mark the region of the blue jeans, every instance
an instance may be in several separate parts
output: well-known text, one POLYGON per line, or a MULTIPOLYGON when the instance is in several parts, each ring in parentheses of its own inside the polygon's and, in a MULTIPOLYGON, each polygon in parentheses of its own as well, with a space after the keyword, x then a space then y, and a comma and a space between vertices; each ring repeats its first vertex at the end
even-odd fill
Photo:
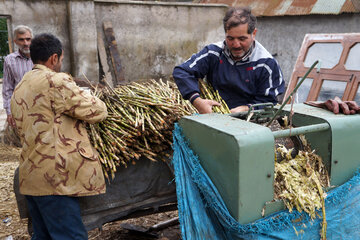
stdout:
POLYGON ((57 195, 49 196, 33 196, 25 195, 26 198, 30 215, 32 219, 33 227, 33 233, 32 240, 87 240, 87 232, 81 219, 80 206, 76 197, 62 196, 57 195))

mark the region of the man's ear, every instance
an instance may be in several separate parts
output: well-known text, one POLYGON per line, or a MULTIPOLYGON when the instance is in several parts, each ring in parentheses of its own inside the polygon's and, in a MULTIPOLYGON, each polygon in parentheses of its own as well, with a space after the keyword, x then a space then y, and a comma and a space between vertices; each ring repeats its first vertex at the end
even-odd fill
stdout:
POLYGON ((253 36, 254 40, 257 32, 257 28, 255 28, 252 34, 252 38, 253 36))
POLYGON ((13 42, 16 43, 18 42, 18 34, 16 34, 13 39, 13 42))
POLYGON ((58 54, 56 53, 54 53, 54 54, 50 56, 50 62, 52 66, 53 64, 53 66, 57 64, 59 60, 58 54))

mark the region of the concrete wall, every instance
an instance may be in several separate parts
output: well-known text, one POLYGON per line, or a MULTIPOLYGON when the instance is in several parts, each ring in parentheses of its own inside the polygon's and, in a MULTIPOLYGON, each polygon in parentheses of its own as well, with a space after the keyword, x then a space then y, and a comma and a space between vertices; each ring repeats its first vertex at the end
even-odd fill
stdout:
POLYGON ((276 58, 279 62, 283 71, 284 77, 287 83, 289 81, 301 46, 306 33, 349 33, 354 32, 358 33, 360 30, 360 14, 343 14, 341 15, 320 15, 298 16, 268 17, 258 17, 258 30, 256 38, 259 41, 273 54, 277 54, 276 58))
POLYGON ((93 1, 71 0, 73 1, 68 1, 67 10, 68 21, 70 46, 71 68, 71 73, 75 76, 80 77, 84 76, 93 82, 97 82, 99 78, 99 69, 97 47, 97 35, 96 28, 95 9, 93 1))
POLYGON ((0 15, 10 16, 12 29, 8 29, 12 32, 13 27, 20 25, 27 25, 32 28, 35 34, 45 32, 49 32, 59 37, 63 44, 65 52, 63 65, 66 71, 70 71, 70 62, 69 53, 70 45, 68 36, 69 34, 67 20, 67 8, 66 1, 26 1, 8 0, 0 1, 0 15))
POLYGON ((63 71, 71 73, 73 76, 78 77, 84 74, 93 82, 97 82, 99 78, 99 72, 97 56, 95 13, 94 12, 94 1, 66 1, 59 0, 55 1, 35 0, 31 1, 19 0, 4 0, 0 2, 0 15, 10 16, 11 22, 11 32, 14 27, 20 24, 27 25, 33 29, 35 35, 41 33, 47 32, 56 35, 62 42, 64 49, 63 71))
POLYGON ((125 71, 125 79, 131 80, 165 77, 170 75, 175 65, 180 63, 188 58, 195 52, 206 44, 223 39, 224 33, 221 23, 221 20, 226 10, 226 6, 209 6, 190 4, 176 4, 156 3, 158 4, 140 2, 136 3, 132 2, 127 2, 109 3, 97 1, 95 7, 97 27, 98 33, 103 33, 103 27, 102 25, 104 21, 111 21, 112 23, 118 48, 125 71))
MULTIPOLYGON (((223 5, 205 5, 186 3, 124 1, 114 0, 70 0, 66 1, 16 0, 0 0, 0 15, 11 16, 11 26, 13 27, 19 24, 26 24, 33 28, 35 33, 50 32, 58 36, 61 40, 65 48, 64 70, 78 77, 84 74, 92 81, 99 81, 99 67, 97 51, 97 35, 101 34, 103 38, 103 21, 112 21, 112 23, 126 79, 130 81, 149 78, 167 78, 172 72, 174 66, 180 63, 209 43, 224 40, 224 33, 222 25, 222 19, 227 7, 223 5)), ((301 44, 306 33, 327 33, 360 32, 360 14, 344 14, 340 15, 319 15, 272 17, 258 17, 258 32, 256 37, 272 54, 276 54, 283 71, 285 80, 289 81, 301 44)))
POLYGON ((11 28, 22 23, 33 28, 35 34, 43 32, 49 32, 59 37, 64 46, 65 56, 63 66, 63 71, 69 72, 76 77, 80 77, 84 75, 92 81, 96 82, 99 78, 99 64, 97 52, 97 34, 103 34, 103 21, 112 21, 112 23, 126 79, 131 81, 140 79, 168 77, 172 73, 173 67, 188 58, 206 44, 223 39, 224 34, 222 29, 221 20, 226 9, 226 5, 204 5, 185 3, 143 2, 107 0, 100 1, 72 0, 67 1, 15 0, 1 0, 0 5, 0 15, 11 16, 11 28))

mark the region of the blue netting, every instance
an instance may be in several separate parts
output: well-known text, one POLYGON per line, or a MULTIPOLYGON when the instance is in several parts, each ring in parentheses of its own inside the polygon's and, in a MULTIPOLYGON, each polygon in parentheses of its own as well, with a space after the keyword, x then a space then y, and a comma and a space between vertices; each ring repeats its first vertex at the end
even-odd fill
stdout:
MULTIPOLYGON (((286 210, 278 212, 267 217, 248 224, 240 224, 231 216, 216 188, 201 166, 197 157, 189 147, 187 142, 182 135, 181 128, 176 124, 173 133, 173 161, 177 191, 179 218, 183 240, 215 239, 213 240, 235 239, 320 239, 320 234, 322 218, 311 220, 307 214, 296 211, 290 213, 286 210)), ((327 232, 327 239, 360 239, 360 173, 358 170, 354 177, 344 184, 329 192, 325 202, 326 208, 327 232)))

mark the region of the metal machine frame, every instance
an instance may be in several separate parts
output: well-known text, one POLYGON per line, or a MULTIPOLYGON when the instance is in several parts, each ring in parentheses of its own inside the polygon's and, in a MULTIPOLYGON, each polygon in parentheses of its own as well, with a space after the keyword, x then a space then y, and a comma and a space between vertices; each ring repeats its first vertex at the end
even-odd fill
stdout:
POLYGON ((333 188, 342 184, 352 177, 356 170, 360 165, 360 148, 356 145, 360 137, 360 114, 351 115, 335 114, 327 110, 302 104, 295 104, 292 111, 290 105, 286 105, 278 116, 288 115, 294 111, 292 118, 295 128, 282 130, 272 131, 268 127, 246 121, 230 115, 214 114, 206 114, 183 117, 179 122, 185 136, 189 143, 190 147, 199 158, 201 164, 217 188, 232 216, 242 224, 249 223, 280 210, 285 209, 281 202, 273 202, 274 194, 273 183, 274 179, 275 139, 304 134, 311 146, 322 159, 330 175, 330 183, 333 188))

